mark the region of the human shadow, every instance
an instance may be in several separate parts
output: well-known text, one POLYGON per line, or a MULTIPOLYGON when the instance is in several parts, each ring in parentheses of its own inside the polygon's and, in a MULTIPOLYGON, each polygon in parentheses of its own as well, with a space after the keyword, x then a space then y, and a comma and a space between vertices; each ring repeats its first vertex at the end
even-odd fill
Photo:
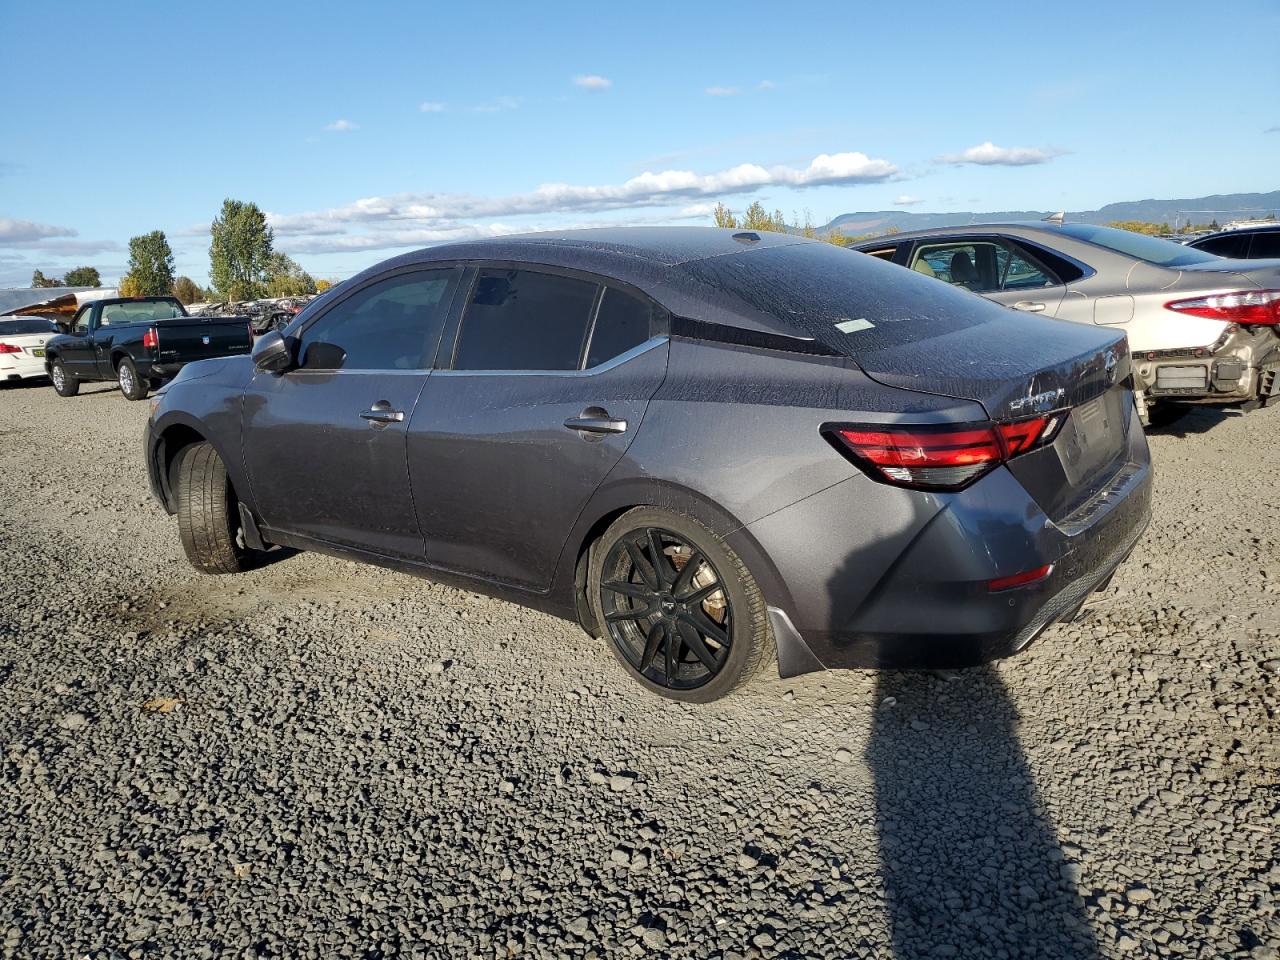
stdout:
POLYGON ((1085 960, 1101 956, 1071 875, 1080 868, 1069 861, 1044 810, 1018 738, 1019 717, 996 670, 988 665, 943 677, 925 673, 883 672, 877 679, 874 717, 865 757, 873 775, 883 883, 896 958, 948 956, 983 958, 1000 955, 1085 960))

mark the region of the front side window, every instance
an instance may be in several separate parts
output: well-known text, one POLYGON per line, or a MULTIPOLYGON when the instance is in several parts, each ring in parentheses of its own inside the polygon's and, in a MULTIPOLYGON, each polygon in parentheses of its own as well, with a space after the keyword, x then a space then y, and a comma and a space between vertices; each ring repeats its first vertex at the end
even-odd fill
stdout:
POLYGON ((403 274, 374 283, 358 291, 322 315, 302 332, 301 365, 308 368, 308 355, 316 344, 328 344, 330 349, 315 350, 310 367, 333 367, 334 346, 346 353, 340 368, 347 370, 424 370, 430 365, 450 304, 460 271, 454 268, 403 274))
POLYGON ((1056 284, 1058 280, 1023 253, 999 241, 966 241, 964 242, 925 244, 919 247, 913 255, 912 267, 918 271, 971 291, 981 293, 1040 288, 1056 284))
POLYGON ((74 333, 82 335, 88 333, 88 328, 92 307, 84 307, 76 316, 73 322, 72 329, 74 333))
POLYGON ((590 368, 614 358, 646 341, 650 335, 653 308, 651 303, 618 289, 610 287, 605 289, 592 331, 586 366, 590 368))
POLYGON ((598 285, 584 280, 524 270, 480 269, 462 325, 452 366, 458 370, 578 370, 598 285))

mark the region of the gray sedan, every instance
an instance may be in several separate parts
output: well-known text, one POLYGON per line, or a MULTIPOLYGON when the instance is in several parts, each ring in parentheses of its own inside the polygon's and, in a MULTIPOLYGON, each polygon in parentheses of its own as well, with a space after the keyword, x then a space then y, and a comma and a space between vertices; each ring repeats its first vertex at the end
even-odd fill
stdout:
POLYGON ((1134 358, 1137 401, 1145 423, 1150 405, 1163 400, 1261 405, 1280 395, 1280 336, 1280 261, 1233 261, 1165 240, 1107 227, 1043 222, 969 225, 892 235, 858 244, 855 248, 964 288, 1015 309, 1125 331, 1134 358))

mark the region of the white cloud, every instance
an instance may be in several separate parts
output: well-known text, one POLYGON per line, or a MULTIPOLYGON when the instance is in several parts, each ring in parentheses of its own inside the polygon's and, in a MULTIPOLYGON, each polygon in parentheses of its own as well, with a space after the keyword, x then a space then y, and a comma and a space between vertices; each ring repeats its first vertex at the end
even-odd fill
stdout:
POLYGON ((503 96, 490 101, 472 106, 469 110, 476 113, 493 113, 517 109, 521 103, 520 98, 511 96, 503 96))
POLYGON ((572 78, 573 84, 582 88, 593 91, 602 91, 612 87, 612 81, 602 76, 594 74, 578 75, 572 78))
POLYGON ((290 214, 268 213, 272 228, 281 239, 282 248, 303 253, 379 249, 435 243, 472 236, 511 232, 515 228, 494 224, 475 226, 476 220, 567 214, 587 214, 652 207, 681 207, 676 218, 707 216, 710 204, 681 202, 749 193, 769 187, 805 188, 817 186, 881 182, 896 176, 898 169, 892 163, 856 152, 820 155, 804 168, 743 164, 707 175, 681 170, 648 171, 621 183, 601 185, 544 184, 529 192, 494 197, 441 193, 404 193, 390 196, 362 198, 344 206, 319 211, 290 214))
POLYGON ((359 125, 346 119, 339 119, 326 125, 325 130, 333 132, 347 132, 359 129, 359 125))
POLYGON ((437 113, 446 111, 446 104, 435 101, 425 101, 419 104, 419 112, 428 113, 437 113))
POLYGON ((894 201, 894 205, 899 206, 905 206, 917 204, 922 202, 921 198, 916 197, 906 194, 898 196, 894 201))
POLYGON ((773 80, 763 79, 757 85, 757 89, 762 91, 775 89, 777 85, 773 80))
POLYGON ((0 243, 13 246, 28 246, 50 238, 61 237, 73 237, 77 235, 76 231, 69 228, 37 223, 30 221, 0 217, 0 243))
POLYGON ((705 93, 710 96, 717 97, 726 97, 740 95, 741 89, 737 87, 725 86, 712 86, 705 89, 705 93))
POLYGON ((938 162, 950 164, 966 164, 1018 166, 1039 164, 1048 162, 1063 152, 1054 148, 997 147, 990 140, 959 153, 945 154, 936 158, 938 162))
POLYGON ((1264 132, 1267 133, 1280 133, 1280 125, 1268 127, 1264 132))

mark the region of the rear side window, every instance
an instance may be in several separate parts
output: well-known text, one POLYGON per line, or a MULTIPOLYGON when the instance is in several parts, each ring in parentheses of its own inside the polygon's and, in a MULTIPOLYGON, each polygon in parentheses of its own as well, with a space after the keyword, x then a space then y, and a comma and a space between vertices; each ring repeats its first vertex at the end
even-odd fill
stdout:
POLYGON ((1253 238, 1250 250, 1249 257, 1255 259, 1263 258, 1274 259, 1280 259, 1280 231, 1269 231, 1256 234, 1253 238))
POLYGON ((19 317, 15 319, 0 320, 0 336, 4 336, 52 333, 58 330, 58 326, 49 320, 37 317, 19 317))
POLYGON ((1230 235, 1208 238, 1202 242, 1194 244, 1195 248, 1224 258, 1244 258, 1248 256, 1249 238, 1247 234, 1244 235, 1230 235))
POLYGON ((173 303, 162 301, 151 302, 141 301, 103 305, 99 319, 99 326, 106 326, 142 322, 149 322, 175 318, 183 316, 181 308, 173 303))
POLYGON ((416 370, 430 366, 460 271, 454 268, 410 273, 389 278, 364 288, 326 312, 302 332, 302 367, 308 366, 307 355, 313 344, 326 343, 340 347, 347 354, 341 369, 354 370, 416 370))
POLYGON ((453 367, 458 370, 578 370, 598 285, 584 280, 524 270, 484 269, 479 272, 459 335, 453 367))
POLYGON ((892 261, 897 253, 898 248, 898 244, 881 246, 866 248, 862 248, 861 252, 877 258, 892 261))
POLYGON ((586 364, 588 368, 605 362, 635 347, 649 338, 652 312, 652 304, 616 288, 606 288, 594 325, 586 364))

